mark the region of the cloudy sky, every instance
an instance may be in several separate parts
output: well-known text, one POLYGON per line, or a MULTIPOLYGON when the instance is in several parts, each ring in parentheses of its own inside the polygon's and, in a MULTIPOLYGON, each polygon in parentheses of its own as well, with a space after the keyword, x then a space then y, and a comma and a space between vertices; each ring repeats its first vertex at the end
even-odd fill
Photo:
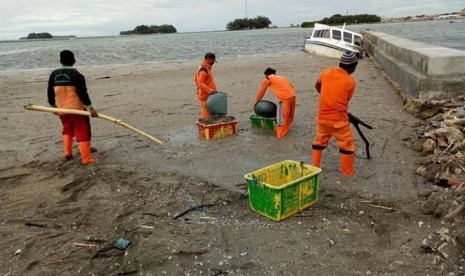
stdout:
POLYGON ((365 13, 388 17, 399 17, 413 15, 458 12, 465 8, 464 0, 306 0, 170 0, 26 0, 0 0, 0 40, 11 39, 17 39, 33 32, 48 32, 54 35, 101 36, 102 35, 118 35, 120 31, 133 29, 139 25, 160 25, 167 24, 172 25, 180 32, 224 30, 228 22, 247 17, 252 18, 261 15, 269 18, 274 26, 285 27, 291 24, 300 24, 305 21, 315 21, 336 14, 360 14, 365 13))

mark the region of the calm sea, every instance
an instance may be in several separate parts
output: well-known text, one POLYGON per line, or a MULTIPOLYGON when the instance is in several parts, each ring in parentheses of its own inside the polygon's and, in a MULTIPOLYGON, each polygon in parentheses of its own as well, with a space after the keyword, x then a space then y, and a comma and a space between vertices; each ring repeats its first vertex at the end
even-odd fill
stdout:
MULTIPOLYGON (((276 29, 224 32, 183 33, 162 35, 117 36, 38 41, 6 41, 0 44, 0 74, 6 74, 24 71, 42 69, 52 69, 57 67, 59 52, 64 49, 69 49, 75 52, 78 67, 90 66, 153 63, 180 63, 186 61, 199 60, 206 51, 216 52, 219 60, 223 57, 237 57, 289 53, 303 50, 303 44, 306 37, 310 35, 312 29, 294 28, 280 28, 276 29)), ((452 24, 448 19, 438 21, 379 24, 351 25, 346 28, 358 32, 370 29, 435 45, 465 50, 465 20, 455 20, 452 24)))

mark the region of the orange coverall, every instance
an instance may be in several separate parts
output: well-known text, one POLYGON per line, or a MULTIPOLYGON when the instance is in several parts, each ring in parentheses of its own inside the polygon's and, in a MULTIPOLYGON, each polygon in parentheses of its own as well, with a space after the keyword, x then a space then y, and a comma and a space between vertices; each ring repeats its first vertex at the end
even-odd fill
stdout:
POLYGON ((194 77, 194 81, 197 88, 197 92, 196 97, 199 101, 201 105, 201 110, 200 119, 206 119, 212 115, 207 108, 207 100, 211 93, 217 90, 213 74, 211 70, 211 65, 204 60, 198 69, 194 77))
POLYGON ((256 97, 255 104, 257 104, 263 98, 267 88, 270 88, 278 100, 277 121, 277 128, 276 130, 277 138, 283 138, 288 132, 293 121, 295 112, 296 98, 296 93, 294 88, 291 82, 285 77, 272 74, 263 80, 260 88, 256 97))
POLYGON ((356 85, 355 79, 349 75, 346 71, 339 67, 337 68, 330 68, 323 71, 317 81, 316 86, 320 93, 319 108, 317 118, 317 131, 315 139, 312 144, 312 161, 314 166, 319 167, 321 162, 322 150, 328 146, 330 138, 334 135, 341 154, 340 163, 342 175, 354 175, 354 165, 355 151, 354 138, 347 114, 348 110, 348 104, 355 91, 356 85))
MULTIPOLYGON (((61 68, 53 71, 49 78, 47 94, 49 103, 52 106, 65 109, 86 110, 92 110, 92 104, 87 91, 85 77, 71 66, 64 66, 61 68)), ((82 163, 85 165, 95 162, 91 155, 90 145, 91 141, 91 127, 89 117, 85 116, 69 114, 59 114, 62 122, 62 133, 64 145, 64 154, 67 159, 72 157, 72 151, 73 137, 78 142, 82 159, 82 163)))

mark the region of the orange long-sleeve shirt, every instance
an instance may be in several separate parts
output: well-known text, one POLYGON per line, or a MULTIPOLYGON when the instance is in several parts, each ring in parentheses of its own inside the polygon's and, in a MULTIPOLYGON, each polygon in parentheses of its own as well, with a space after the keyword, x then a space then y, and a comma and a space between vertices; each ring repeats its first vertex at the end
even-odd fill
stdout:
POLYGON ((292 84, 289 80, 282 76, 273 75, 269 75, 268 77, 263 80, 260 88, 257 94, 255 102, 256 103, 260 101, 263 98, 267 88, 270 88, 278 100, 279 101, 284 101, 292 97, 296 97, 296 93, 294 88, 292 84))
POLYGON ((317 82, 321 82, 321 86, 318 115, 318 120, 326 120, 333 121, 348 120, 347 114, 348 108, 348 104, 355 91, 356 85, 356 80, 344 70, 338 67, 336 68, 328 68, 322 72, 317 82))
POLYGON ((201 65, 198 69, 197 72, 194 77, 194 81, 197 87, 197 97, 201 100, 206 100, 211 93, 212 92, 217 90, 216 85, 213 74, 211 70, 211 65, 209 64, 204 60, 201 65))

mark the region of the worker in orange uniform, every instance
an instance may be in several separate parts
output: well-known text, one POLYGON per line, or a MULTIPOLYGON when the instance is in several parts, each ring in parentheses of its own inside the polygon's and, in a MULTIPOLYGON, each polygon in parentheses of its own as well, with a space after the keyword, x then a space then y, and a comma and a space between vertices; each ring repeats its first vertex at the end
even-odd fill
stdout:
POLYGON ((351 75, 356 69, 358 62, 356 55, 352 52, 346 50, 340 58, 339 67, 325 69, 320 75, 314 86, 320 95, 317 119, 317 131, 315 139, 312 144, 312 161, 314 166, 319 167, 321 164, 322 150, 328 146, 329 141, 332 136, 336 139, 340 154, 340 165, 342 176, 350 176, 354 174, 355 149, 353 132, 352 132, 347 114, 349 101, 354 94, 356 86, 356 81, 351 75))
POLYGON ((201 105, 200 121, 210 118, 212 114, 208 111, 207 106, 207 101, 208 97, 212 94, 217 93, 217 89, 212 71, 212 65, 216 62, 216 58, 215 53, 207 52, 201 64, 197 70, 195 75, 194 80, 197 90, 196 97, 199 101, 201 105))
MULTIPOLYGON (((89 111, 92 117, 98 117, 98 114, 93 107, 87 91, 85 77, 74 68, 75 60, 73 52, 65 50, 60 53, 60 60, 62 67, 53 71, 49 77, 47 94, 49 104, 54 107, 66 109, 85 110, 89 111)), ((79 144, 80 153, 83 165, 87 165, 95 162, 91 155, 91 131, 90 120, 88 116, 69 114, 59 114, 62 124, 62 134, 64 145, 64 154, 66 159, 72 159, 72 151, 73 137, 79 144)))
POLYGON ((271 68, 267 68, 264 73, 265 77, 257 94, 255 101, 254 107, 258 102, 262 100, 267 89, 270 88, 273 93, 278 100, 278 106, 276 118, 277 122, 277 126, 276 131, 277 138, 282 138, 286 136, 294 119, 295 110, 296 102, 296 93, 294 88, 291 82, 285 77, 276 75, 276 70, 271 68))

